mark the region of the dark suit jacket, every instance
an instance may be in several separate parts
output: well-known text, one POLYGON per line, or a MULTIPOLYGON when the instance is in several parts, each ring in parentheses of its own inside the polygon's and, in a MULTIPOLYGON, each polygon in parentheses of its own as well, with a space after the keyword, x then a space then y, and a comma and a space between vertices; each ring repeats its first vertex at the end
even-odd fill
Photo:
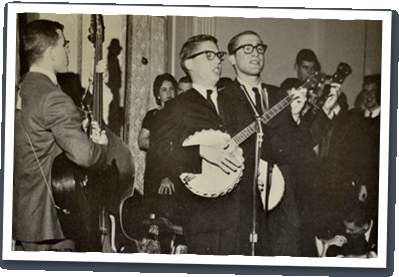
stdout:
MULTIPOLYGON (((256 139, 256 132, 240 145, 243 150, 245 162, 243 175, 241 180, 233 192, 236 198, 235 208, 237 209, 239 218, 237 231, 238 237, 238 243, 239 254, 250 255, 251 251, 251 244, 248 236, 252 233, 253 219, 253 192, 255 161, 256 139)), ((255 121, 252 109, 244 93, 241 89, 238 81, 234 79, 234 82, 228 85, 225 90, 219 93, 223 103, 226 103, 224 112, 227 131, 233 137, 253 122, 255 121)), ((274 120, 280 121, 281 114, 270 121, 267 126, 263 124, 263 142, 261 154, 262 158, 270 162, 275 162, 274 155, 279 151, 271 147, 274 134, 273 129, 279 127, 274 120)), ((256 187, 256 232, 259 238, 256 249, 256 255, 263 255, 265 236, 270 235, 261 229, 261 222, 264 216, 259 191, 256 187)), ((269 104, 272 107, 287 95, 278 88, 270 85, 262 84, 262 87, 267 88, 269 104)))
MULTIPOLYGON (((250 246, 249 237, 252 226, 252 192, 255 150, 255 134, 240 145, 244 151, 245 167, 241 181, 233 191, 226 195, 214 199, 206 198, 195 195, 186 189, 178 177, 181 172, 201 173, 201 160, 198 146, 182 147, 183 141, 195 132, 208 129, 225 130, 233 136, 254 121, 251 111, 247 105, 247 101, 237 81, 231 86, 227 86, 224 91, 219 91, 218 103, 221 116, 218 116, 202 95, 193 89, 166 103, 158 130, 151 134, 152 144, 151 150, 156 160, 162 160, 174 173, 174 183, 183 187, 181 196, 185 214, 184 233, 188 235, 224 230, 234 228, 237 232, 238 239, 231 242, 237 244, 237 254, 250 255, 250 246)), ((285 153, 289 154, 290 150, 286 146, 279 138, 280 134, 297 127, 293 121, 288 110, 284 110, 281 114, 271 121, 269 126, 265 127, 265 133, 266 141, 274 140, 276 147, 264 147, 264 156, 274 160, 274 154, 279 153, 278 157, 283 157, 285 153), (288 122, 289 127, 284 124, 279 124, 280 120, 288 122), (269 128, 277 131, 270 132, 269 128)), ((278 88, 273 86, 263 85, 268 89, 270 105, 274 105, 287 95, 278 88)), ((261 213, 260 200, 255 211, 261 213)), ((284 159, 278 159, 279 162, 284 163, 284 159)), ((260 199, 259 193, 255 196, 260 199)), ((261 216, 257 216, 258 222, 261 216)))
MULTIPOLYGON (((180 180, 178 176, 183 172, 201 173, 201 159, 199 155, 199 146, 182 147, 184 140, 198 131, 211 129, 224 131, 224 125, 221 119, 204 97, 198 93, 195 89, 192 89, 167 102, 162 112, 157 130, 151 134, 151 138, 152 144, 150 150, 154 160, 162 161, 162 164, 167 165, 165 174, 172 173, 171 177, 176 185, 181 187, 181 195, 184 217, 184 233, 188 235, 221 230, 232 227, 237 221, 236 211, 232 202, 232 194, 213 199, 201 197, 194 194, 189 191, 180 180)), ((159 176, 171 176, 160 173, 159 176)), ((219 107, 224 105, 219 102, 219 107)))
POLYGON ((49 185, 51 185, 51 170, 53 159, 64 151, 70 160, 83 167, 94 167, 103 165, 106 161, 105 152, 100 145, 93 143, 81 129, 82 118, 72 99, 68 96, 44 74, 28 72, 20 85, 20 95, 22 99, 22 109, 16 112, 15 123, 14 152, 13 218, 13 239, 28 242, 36 242, 48 240, 64 239, 57 213, 49 193, 49 189, 46 185, 26 134, 28 134, 39 160, 41 167, 49 185))
MULTIPOLYGON (((271 231, 277 236, 283 236, 279 226, 274 223, 273 217, 281 224, 286 219, 295 226, 298 226, 298 216, 296 204, 299 199, 297 190, 306 191, 305 182, 300 181, 298 177, 309 176, 307 173, 308 168, 304 168, 305 162, 312 155, 310 133, 307 128, 296 124, 293 119, 291 113, 289 105, 262 127, 264 133, 261 157, 269 163, 277 164, 281 171, 285 180, 285 190, 284 195, 279 206, 270 212, 266 218, 269 218, 271 231), (294 180, 296 184, 293 184, 294 180)), ((240 88, 239 82, 236 79, 231 86, 237 95, 230 99, 240 99, 241 106, 238 122, 241 122, 239 129, 248 124, 254 120, 253 114, 244 94, 240 88)), ((272 85, 262 84, 262 87, 266 89, 270 109, 287 96, 286 91, 272 85)), ((249 147, 250 151, 244 151, 244 154, 254 155, 255 135, 241 145, 245 149, 249 147)), ((251 170, 253 173, 253 166, 254 156, 246 158, 246 162, 248 159, 252 162, 251 170)), ((272 236, 264 229, 263 234, 270 238, 272 236)), ((281 240, 289 244, 288 238, 282 238, 281 240)), ((293 229, 293 226, 285 226, 280 228, 293 229)), ((298 235, 290 235, 292 239, 298 235)), ((279 246, 272 246, 275 249, 279 246)))

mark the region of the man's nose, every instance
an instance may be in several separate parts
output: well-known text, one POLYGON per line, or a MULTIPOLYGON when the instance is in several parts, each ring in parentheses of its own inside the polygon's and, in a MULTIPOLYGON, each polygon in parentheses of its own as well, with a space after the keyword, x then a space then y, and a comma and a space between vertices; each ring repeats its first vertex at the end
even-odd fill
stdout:
POLYGON ((256 48, 255 47, 252 53, 253 56, 259 56, 260 54, 258 52, 256 48))

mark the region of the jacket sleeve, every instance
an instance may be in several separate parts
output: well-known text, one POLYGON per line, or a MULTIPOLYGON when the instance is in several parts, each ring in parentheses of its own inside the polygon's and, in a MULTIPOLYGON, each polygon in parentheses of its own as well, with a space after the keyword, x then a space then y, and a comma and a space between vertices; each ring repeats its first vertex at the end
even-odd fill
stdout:
POLYGON ((151 133, 151 140, 152 144, 151 147, 157 160, 162 160, 163 168, 167 173, 174 172, 174 176, 180 173, 185 172, 199 173, 201 169, 201 158, 199 155, 199 146, 193 146, 183 147, 182 145, 184 141, 185 131, 183 113, 181 107, 177 101, 171 100, 166 103, 166 104, 159 119, 159 125, 157 125, 156 131, 151 133))
POLYGON ((71 161, 75 162, 76 164, 85 168, 92 167, 98 168, 106 164, 105 147, 91 141, 81 127, 82 119, 79 112, 73 102, 71 98, 61 91, 57 91, 48 95, 45 101, 44 108, 44 115, 46 128, 50 130, 53 134, 57 143, 71 161))

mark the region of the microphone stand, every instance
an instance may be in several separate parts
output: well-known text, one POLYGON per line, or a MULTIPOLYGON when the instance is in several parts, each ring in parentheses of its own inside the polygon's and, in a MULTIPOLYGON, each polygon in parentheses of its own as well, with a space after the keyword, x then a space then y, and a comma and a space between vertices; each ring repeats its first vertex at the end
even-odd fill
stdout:
POLYGON ((258 236, 256 231, 257 213, 257 194, 258 186, 257 182, 258 176, 258 171, 260 160, 260 156, 263 138, 263 134, 261 118, 254 104, 245 87, 245 86, 241 85, 241 89, 242 89, 253 111, 254 116, 256 121, 256 132, 257 136, 256 136, 255 159, 254 176, 253 181, 253 202, 252 200, 253 208, 253 212, 252 231, 250 235, 251 249, 251 255, 255 257, 255 246, 258 241, 258 236))

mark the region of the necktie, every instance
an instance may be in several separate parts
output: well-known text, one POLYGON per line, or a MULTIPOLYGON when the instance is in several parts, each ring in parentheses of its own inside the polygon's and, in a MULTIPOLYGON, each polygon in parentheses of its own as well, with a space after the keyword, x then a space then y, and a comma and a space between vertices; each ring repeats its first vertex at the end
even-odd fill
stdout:
POLYGON ((259 115, 262 115, 262 111, 261 100, 260 94, 258 88, 255 87, 251 90, 253 90, 255 94, 255 102, 257 103, 255 103, 257 111, 259 115))
POLYGON ((213 90, 207 90, 207 100, 208 102, 212 107, 215 111, 217 114, 217 110, 215 105, 213 101, 212 100, 211 95, 213 92, 213 90))

